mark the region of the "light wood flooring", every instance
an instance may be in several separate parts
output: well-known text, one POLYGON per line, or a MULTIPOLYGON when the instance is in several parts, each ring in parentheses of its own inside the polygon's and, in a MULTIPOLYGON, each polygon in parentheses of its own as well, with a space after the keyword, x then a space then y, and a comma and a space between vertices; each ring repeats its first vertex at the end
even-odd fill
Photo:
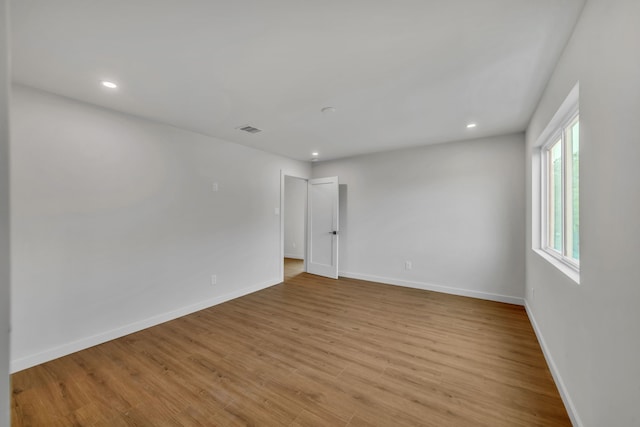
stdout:
POLYGON ((450 426, 560 426, 571 425, 523 307, 348 279, 329 280, 299 272, 302 263, 287 259, 285 283, 44 364, 13 375, 12 426, 24 426, 450 426))

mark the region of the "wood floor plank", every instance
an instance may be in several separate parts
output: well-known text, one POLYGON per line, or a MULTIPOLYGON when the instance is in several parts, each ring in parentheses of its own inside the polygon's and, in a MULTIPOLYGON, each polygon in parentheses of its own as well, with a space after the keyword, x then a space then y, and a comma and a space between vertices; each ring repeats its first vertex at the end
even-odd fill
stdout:
POLYGON ((439 426, 567 426, 571 425, 523 307, 348 279, 329 280, 301 272, 301 260, 285 260, 285 283, 109 342, 12 375, 11 419, 14 426, 439 426))

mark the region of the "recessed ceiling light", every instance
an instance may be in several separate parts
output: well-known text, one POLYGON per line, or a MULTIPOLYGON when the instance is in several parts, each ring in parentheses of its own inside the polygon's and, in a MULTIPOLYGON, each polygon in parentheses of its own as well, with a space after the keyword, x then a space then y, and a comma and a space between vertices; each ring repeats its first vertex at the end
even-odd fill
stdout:
POLYGON ((472 129, 470 128, 474 128, 478 125, 475 123, 471 123, 467 125, 467 128, 472 129))
POLYGON ((325 114, 335 113, 336 109, 337 108, 333 107, 328 106, 330 107, 325 107, 321 109, 321 112, 325 114))
POLYGON ((106 81, 106 80, 101 82, 102 86, 103 86, 110 89, 114 89, 118 87, 118 85, 110 81, 106 81))
POLYGON ((312 154, 311 152, 312 156, 317 156, 320 154, 317 152, 312 152, 312 154))

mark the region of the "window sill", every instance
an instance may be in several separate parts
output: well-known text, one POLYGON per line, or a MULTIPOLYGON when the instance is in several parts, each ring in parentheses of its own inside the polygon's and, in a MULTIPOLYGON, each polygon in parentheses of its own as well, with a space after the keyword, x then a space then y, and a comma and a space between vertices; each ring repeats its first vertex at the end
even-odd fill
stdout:
POLYGON ((539 249, 533 249, 535 253, 536 253, 555 267, 567 276, 577 284, 580 284, 580 273, 573 268, 547 253, 543 250, 539 249))

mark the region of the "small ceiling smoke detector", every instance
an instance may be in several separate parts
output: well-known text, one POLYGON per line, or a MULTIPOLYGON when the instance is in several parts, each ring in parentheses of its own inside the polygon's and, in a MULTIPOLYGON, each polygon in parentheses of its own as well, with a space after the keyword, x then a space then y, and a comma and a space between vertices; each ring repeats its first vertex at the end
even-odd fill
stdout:
POLYGON ((337 108, 333 107, 328 106, 330 107, 325 107, 321 109, 321 112, 325 114, 330 114, 335 112, 337 108))
POLYGON ((477 124, 475 123, 471 123, 467 125, 468 130, 469 129, 477 127, 477 124))
POLYGON ((101 85, 107 88, 111 89, 115 89, 119 86, 115 83, 110 81, 103 80, 102 82, 101 80, 101 85))
POLYGON ((245 125, 237 128, 236 129, 247 132, 253 134, 261 132, 262 130, 258 128, 249 125, 245 125))

